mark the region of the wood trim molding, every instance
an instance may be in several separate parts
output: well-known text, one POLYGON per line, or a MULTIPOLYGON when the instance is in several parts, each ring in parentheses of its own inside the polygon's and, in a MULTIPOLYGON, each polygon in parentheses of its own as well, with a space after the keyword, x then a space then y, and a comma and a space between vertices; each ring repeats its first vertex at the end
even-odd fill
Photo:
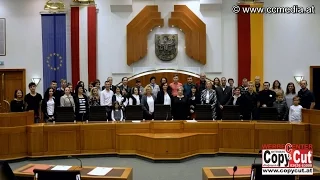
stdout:
POLYGON ((171 18, 169 18, 169 26, 173 27, 177 27, 185 33, 186 45, 185 43, 186 50, 186 54, 191 58, 201 63, 202 64, 206 64, 206 24, 195 14, 185 5, 174 5, 174 12, 171 12, 171 18))
POLYGON ((161 14, 158 10, 158 6, 156 5, 152 5, 148 6, 145 6, 140 12, 127 26, 127 64, 130 65, 146 56, 147 52, 147 37, 151 30, 156 27, 163 27, 164 25, 164 20, 165 19, 161 18, 161 14))

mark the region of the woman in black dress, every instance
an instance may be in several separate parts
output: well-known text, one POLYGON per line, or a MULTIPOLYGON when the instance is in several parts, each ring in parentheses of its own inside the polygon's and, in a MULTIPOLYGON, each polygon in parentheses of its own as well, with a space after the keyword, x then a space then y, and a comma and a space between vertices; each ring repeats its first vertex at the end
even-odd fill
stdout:
POLYGON ((188 97, 188 101, 190 110, 189 109, 190 114, 189 115, 190 119, 194 119, 195 117, 195 110, 196 104, 201 104, 200 93, 199 94, 197 88, 194 84, 191 88, 191 92, 188 97))
POLYGON ((243 119, 244 112, 246 104, 246 102, 245 95, 241 95, 241 89, 242 88, 239 87, 235 88, 234 93, 234 94, 227 103, 227 105, 230 105, 239 106, 240 112, 240 118, 243 119))
POLYGON ((189 113, 188 98, 184 96, 183 92, 183 88, 181 85, 178 89, 177 96, 173 97, 172 104, 172 111, 173 119, 176 120, 186 120, 188 116, 189 113))
POLYGON ((11 112, 23 112, 25 109, 25 105, 23 99, 23 94, 22 90, 18 89, 19 90, 15 90, 14 96, 14 100, 12 100, 10 104, 10 108, 11 112))
POLYGON ((75 120, 78 121, 83 121, 88 120, 89 106, 88 99, 84 92, 84 89, 82 85, 79 84, 76 86, 74 99, 75 107, 75 120))

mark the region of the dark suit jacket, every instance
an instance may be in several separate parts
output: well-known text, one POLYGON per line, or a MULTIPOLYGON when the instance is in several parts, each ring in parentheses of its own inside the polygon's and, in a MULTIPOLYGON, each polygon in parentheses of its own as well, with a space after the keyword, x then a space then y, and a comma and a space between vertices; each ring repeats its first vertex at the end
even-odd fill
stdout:
MULTIPOLYGON (((149 113, 149 106, 147 102, 147 96, 145 95, 143 95, 141 99, 141 105, 144 112, 145 113, 149 113)), ((154 105, 156 102, 156 97, 154 96, 152 96, 154 100, 154 105)))
POLYGON ((230 86, 226 86, 224 90, 222 90, 224 89, 220 86, 216 88, 217 99, 219 103, 219 105, 226 105, 232 96, 232 88, 230 86))
MULTIPOLYGON (((111 85, 110 89, 115 93, 116 86, 112 85, 111 85)), ((102 86, 102 92, 105 88, 105 86, 102 86)))
MULTIPOLYGON (((127 94, 131 94, 131 89, 128 85, 127 87, 126 91, 127 89, 127 94)), ((121 84, 119 87, 121 91, 121 93, 124 88, 123 84, 122 86, 121 84)), ((114 91, 114 93, 115 93, 115 92, 114 91)))
MULTIPOLYGON (((164 93, 162 90, 158 92, 156 97, 157 97, 156 105, 157 104, 164 104, 164 93)), ((171 102, 172 104, 173 97, 171 93, 171 91, 167 91, 168 95, 170 96, 171 102)))

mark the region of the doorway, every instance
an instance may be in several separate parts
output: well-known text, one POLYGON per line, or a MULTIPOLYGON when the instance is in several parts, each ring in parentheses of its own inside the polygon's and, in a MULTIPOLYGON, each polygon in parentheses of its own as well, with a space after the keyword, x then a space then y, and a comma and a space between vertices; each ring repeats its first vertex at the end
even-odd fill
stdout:
POLYGON ((14 94, 15 90, 20 89, 24 92, 24 96, 26 92, 25 88, 26 86, 25 73, 25 69, 0 69, 0 112, 9 112, 9 108, 8 103, 10 103, 14 98, 14 94))
POLYGON ((319 109, 320 111, 320 66, 310 66, 310 89, 314 94, 316 102, 315 109, 319 109))

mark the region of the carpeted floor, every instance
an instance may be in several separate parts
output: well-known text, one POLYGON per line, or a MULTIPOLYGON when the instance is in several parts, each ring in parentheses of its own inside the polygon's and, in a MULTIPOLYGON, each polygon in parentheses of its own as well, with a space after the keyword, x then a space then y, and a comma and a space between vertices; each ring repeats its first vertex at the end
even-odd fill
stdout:
MULTIPOLYGON (((186 161, 174 163, 156 163, 145 160, 139 158, 109 157, 81 158, 83 162, 83 166, 92 166, 115 167, 133 167, 133 179, 136 180, 201 180, 202 176, 201 167, 228 166, 232 166, 251 165, 255 159, 252 157, 241 157, 219 156, 215 157, 199 157, 191 159, 186 161)), ((79 165, 79 161, 75 159, 57 159, 53 160, 29 160, 18 162, 10 163, 10 165, 13 170, 17 168, 25 165, 31 163, 47 164, 58 165, 79 165)), ((314 163, 316 166, 320 166, 320 160, 314 163)), ((261 159, 257 159, 256 162, 261 162, 261 159)))

